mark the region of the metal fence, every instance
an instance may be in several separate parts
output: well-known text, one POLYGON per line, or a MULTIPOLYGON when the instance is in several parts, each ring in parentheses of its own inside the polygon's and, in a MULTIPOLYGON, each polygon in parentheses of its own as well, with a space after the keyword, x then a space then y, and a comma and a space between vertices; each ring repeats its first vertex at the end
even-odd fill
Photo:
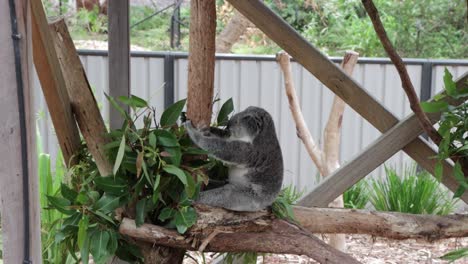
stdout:
MULTIPOLYGON (((216 60, 215 79, 215 95, 223 101, 233 97, 236 112, 252 105, 261 106, 268 110, 273 116, 285 160, 285 184, 291 184, 310 190, 316 183, 318 177, 316 169, 296 135, 295 126, 292 120, 284 90, 282 74, 273 56, 256 56, 218 55, 216 60)), ((160 114, 166 106, 179 99, 187 97, 187 54, 166 52, 133 52, 131 62, 131 93, 149 100, 150 104, 156 107, 160 114)), ((395 69, 388 59, 360 58, 352 77, 367 89, 369 93, 400 119, 411 112, 395 69)), ((327 120, 334 95, 298 63, 292 62, 294 80, 305 118, 311 132, 317 141, 321 142, 321 135, 327 120)), ((422 99, 426 100, 443 87, 442 76, 446 66, 456 78, 468 70, 468 60, 441 60, 405 59, 410 76, 422 99)), ((381 134, 348 106, 345 112, 343 120, 341 147, 341 158, 342 164, 350 160, 381 134)), ((105 99, 104 92, 108 92, 108 64, 106 51, 80 51, 81 58, 90 83, 93 89, 105 120, 109 118, 109 105, 105 99)), ((42 151, 56 155, 58 147, 53 130, 37 77, 34 82, 35 106, 38 112, 38 129, 43 147, 42 151)), ((400 169, 411 160, 406 154, 399 152, 386 163, 400 169)), ((383 166, 371 173, 375 176, 383 175, 383 166)), ((340 62, 340 58, 330 58, 336 63, 340 62)), ((217 104, 214 110, 216 114, 221 105, 217 104)))

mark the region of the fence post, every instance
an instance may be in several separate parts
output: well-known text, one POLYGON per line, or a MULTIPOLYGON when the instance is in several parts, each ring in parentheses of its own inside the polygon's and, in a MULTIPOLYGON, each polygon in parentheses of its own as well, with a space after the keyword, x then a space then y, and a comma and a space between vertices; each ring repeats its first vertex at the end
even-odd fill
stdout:
POLYGON ((174 90, 175 92, 174 83, 175 73, 174 68, 174 64, 175 56, 170 52, 169 52, 165 54, 164 59, 164 81, 165 85, 164 90, 164 108, 166 108, 174 103, 174 90))
POLYGON ((421 78, 420 97, 420 101, 425 101, 429 100, 432 96, 432 73, 433 65, 432 61, 428 60, 422 64, 421 78))

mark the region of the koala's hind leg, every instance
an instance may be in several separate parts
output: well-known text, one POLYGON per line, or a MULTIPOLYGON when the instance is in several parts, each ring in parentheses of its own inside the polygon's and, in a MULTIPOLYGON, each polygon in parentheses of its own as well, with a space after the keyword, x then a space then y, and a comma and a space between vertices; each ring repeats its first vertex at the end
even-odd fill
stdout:
POLYGON ((258 200, 258 197, 256 197, 250 192, 237 187, 231 184, 224 185, 226 186, 206 191, 201 192, 198 202, 212 206, 218 207, 222 207, 230 210, 237 211, 257 211, 265 208, 258 200))

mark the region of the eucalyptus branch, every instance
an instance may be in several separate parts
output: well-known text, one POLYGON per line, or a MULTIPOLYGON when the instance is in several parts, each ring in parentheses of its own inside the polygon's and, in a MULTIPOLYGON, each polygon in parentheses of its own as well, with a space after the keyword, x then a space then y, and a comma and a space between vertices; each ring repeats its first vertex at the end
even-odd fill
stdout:
POLYGON ((439 145, 442 139, 440 135, 434 127, 428 117, 422 109, 419 103, 419 99, 415 91, 415 90, 403 61, 393 46, 382 23, 377 9, 372 0, 361 0, 373 24, 375 30, 384 48, 397 70, 402 83, 402 86, 408 98, 411 108, 420 121, 422 127, 432 141, 439 145))

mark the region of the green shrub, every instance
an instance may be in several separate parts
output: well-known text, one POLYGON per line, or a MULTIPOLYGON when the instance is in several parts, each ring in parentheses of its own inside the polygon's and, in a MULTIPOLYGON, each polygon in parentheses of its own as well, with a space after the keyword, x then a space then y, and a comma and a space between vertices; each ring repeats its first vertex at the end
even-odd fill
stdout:
POLYGON ((367 183, 363 179, 356 184, 344 192, 343 196, 344 204, 345 208, 360 209, 364 209, 367 204, 369 201, 369 195, 367 183))
POLYGON ((379 211, 392 211, 416 214, 430 214, 445 215, 451 213, 454 209, 456 200, 449 198, 449 193, 443 189, 438 181, 425 171, 417 171, 415 166, 410 167, 406 167, 403 175, 398 175, 395 169, 386 167, 386 179, 371 180, 370 200, 375 209, 379 211))

